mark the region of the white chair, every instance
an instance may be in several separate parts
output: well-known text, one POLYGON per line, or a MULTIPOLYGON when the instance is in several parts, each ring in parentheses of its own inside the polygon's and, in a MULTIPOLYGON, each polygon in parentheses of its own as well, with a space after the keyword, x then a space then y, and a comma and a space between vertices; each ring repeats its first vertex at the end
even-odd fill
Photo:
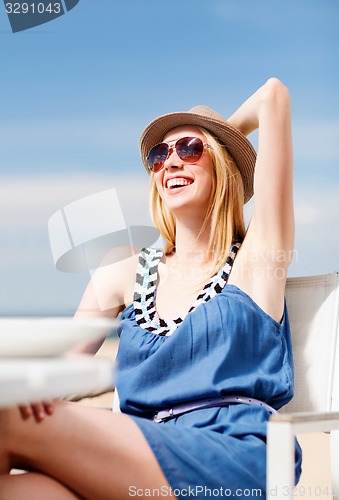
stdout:
POLYGON ((292 401, 276 415, 271 417, 268 424, 267 445, 267 499, 293 499, 294 471, 294 438, 297 433, 322 431, 327 432, 338 430, 331 433, 331 456, 332 490, 339 499, 339 333, 339 271, 332 274, 309 277, 288 278, 286 296, 291 326, 295 369, 295 395, 292 401))

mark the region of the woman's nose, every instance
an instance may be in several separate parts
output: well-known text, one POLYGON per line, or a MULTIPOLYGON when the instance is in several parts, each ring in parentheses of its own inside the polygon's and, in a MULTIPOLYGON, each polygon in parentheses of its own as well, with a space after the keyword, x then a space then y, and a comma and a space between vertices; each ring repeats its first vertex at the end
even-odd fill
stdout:
POLYGON ((167 159, 165 160, 164 167, 167 169, 172 168, 176 169, 177 168, 183 168, 182 161, 178 155, 175 148, 173 146, 169 151, 167 159))

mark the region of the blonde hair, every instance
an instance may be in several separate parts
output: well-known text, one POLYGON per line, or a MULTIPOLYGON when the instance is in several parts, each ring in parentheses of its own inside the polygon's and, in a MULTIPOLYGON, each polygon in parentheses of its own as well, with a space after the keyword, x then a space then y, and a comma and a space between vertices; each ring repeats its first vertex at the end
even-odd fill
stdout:
MULTIPOLYGON (((225 147, 209 132, 205 129, 199 128, 205 137, 207 142, 211 147, 209 151, 213 167, 212 180, 212 191, 209 204, 201 231, 201 233, 209 223, 210 231, 208 247, 208 255, 212 256, 213 264, 212 275, 224 265, 232 243, 242 241, 245 235, 245 228, 243 215, 244 191, 241 175, 234 161, 225 147)), ((154 174, 151 172, 150 187, 150 210, 153 221, 165 242, 164 253, 168 255, 175 250, 175 240, 176 224, 174 215, 168 210, 159 194, 154 181, 154 174)))

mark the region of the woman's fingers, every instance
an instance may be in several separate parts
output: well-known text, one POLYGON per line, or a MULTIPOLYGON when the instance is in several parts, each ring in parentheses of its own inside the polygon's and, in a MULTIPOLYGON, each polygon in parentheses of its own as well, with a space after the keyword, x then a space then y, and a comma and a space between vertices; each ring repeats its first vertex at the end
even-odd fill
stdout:
POLYGON ((46 401, 43 403, 45 410, 46 415, 52 415, 54 411, 55 406, 54 402, 49 400, 50 401, 46 401))
POLYGON ((33 412, 31 405, 27 404, 28 405, 20 405, 19 408, 21 416, 24 420, 25 420, 31 416, 32 416, 33 412))
POLYGON ((33 416, 37 422, 41 422, 45 417, 53 414, 54 410, 54 401, 43 401, 45 402, 33 403, 35 404, 20 405, 19 408, 22 418, 26 420, 30 417, 33 416))
POLYGON ((43 403, 35 403, 31 405, 32 407, 34 417, 37 422, 39 422, 43 420, 46 415, 45 408, 43 403))

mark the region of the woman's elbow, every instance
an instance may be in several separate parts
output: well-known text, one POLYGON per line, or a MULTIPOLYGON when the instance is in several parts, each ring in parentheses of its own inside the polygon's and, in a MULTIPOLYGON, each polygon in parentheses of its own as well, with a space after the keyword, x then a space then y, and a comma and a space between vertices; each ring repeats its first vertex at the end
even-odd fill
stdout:
POLYGON ((282 81, 275 77, 270 77, 267 81, 265 85, 265 95, 266 99, 272 99, 276 100, 277 99, 281 100, 290 101, 290 94, 288 89, 282 82, 282 81))

